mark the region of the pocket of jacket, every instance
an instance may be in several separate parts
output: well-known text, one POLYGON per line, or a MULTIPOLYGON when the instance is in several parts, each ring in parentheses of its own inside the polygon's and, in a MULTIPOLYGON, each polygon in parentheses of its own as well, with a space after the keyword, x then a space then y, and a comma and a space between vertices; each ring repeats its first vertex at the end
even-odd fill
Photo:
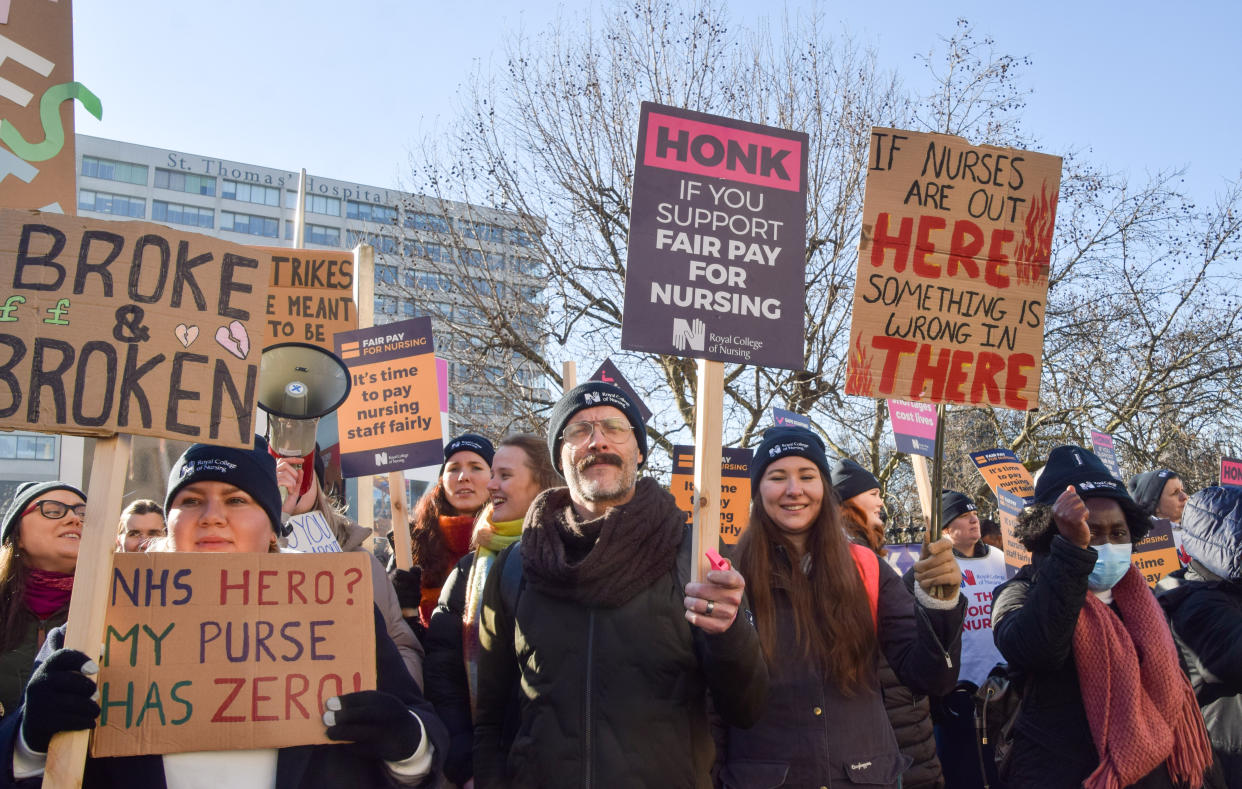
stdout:
POLYGON ((785 762, 751 761, 740 760, 727 762, 720 774, 722 784, 725 789, 771 789, 783 785, 790 766, 785 762))
POLYGON ((846 759, 841 765, 844 775, 852 784, 869 785, 895 785, 901 775, 912 761, 897 750, 861 757, 846 759))

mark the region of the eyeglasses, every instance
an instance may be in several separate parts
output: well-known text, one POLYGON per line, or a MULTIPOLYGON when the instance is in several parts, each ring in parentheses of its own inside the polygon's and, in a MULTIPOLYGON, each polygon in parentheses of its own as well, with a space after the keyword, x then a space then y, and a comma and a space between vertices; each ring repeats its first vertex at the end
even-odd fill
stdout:
POLYGON ((32 512, 37 508, 44 517, 55 520, 65 517, 70 510, 80 518, 84 517, 86 509, 86 504, 69 505, 53 500, 38 500, 30 505, 19 517, 23 517, 32 512))
POLYGON ((610 441, 617 442, 624 441, 631 433, 633 428, 626 418, 612 417, 601 420, 573 422, 566 426, 561 436, 564 441, 574 446, 580 446, 589 442, 595 431, 597 425, 603 436, 610 441))

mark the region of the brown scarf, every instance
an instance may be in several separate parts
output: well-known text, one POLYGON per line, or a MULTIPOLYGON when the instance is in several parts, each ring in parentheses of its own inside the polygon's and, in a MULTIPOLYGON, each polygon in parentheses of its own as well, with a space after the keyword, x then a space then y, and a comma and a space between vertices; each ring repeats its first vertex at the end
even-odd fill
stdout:
POLYGON ((1082 785, 1087 789, 1119 789, 1133 784, 1164 762, 1174 782, 1198 789, 1213 758, 1202 716, 1189 682, 1183 673, 1168 625, 1157 602, 1138 569, 1131 567, 1112 590, 1121 618, 1089 591, 1073 634, 1073 648, 1087 719, 1101 763, 1082 785))
POLYGON ((591 607, 618 608, 674 567, 678 548, 684 536, 686 518, 671 495, 650 478, 639 479, 631 501, 609 509, 602 517, 580 522, 566 487, 545 491, 531 504, 521 542, 523 567, 530 584, 542 592, 591 607))

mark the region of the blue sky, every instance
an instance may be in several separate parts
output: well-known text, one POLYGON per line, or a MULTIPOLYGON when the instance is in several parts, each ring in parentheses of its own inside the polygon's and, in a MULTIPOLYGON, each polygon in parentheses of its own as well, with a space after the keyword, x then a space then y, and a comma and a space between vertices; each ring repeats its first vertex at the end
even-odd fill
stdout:
MULTIPOLYGON (((87 134, 292 170, 303 167, 317 175, 385 187, 397 187, 417 139, 453 115, 458 86, 474 72, 502 62, 502 41, 518 27, 531 34, 579 5, 543 1, 430 3, 425 0, 354 0, 348 4, 312 0, 183 0, 77 0, 74 8, 76 75, 103 100, 102 122, 78 110, 78 130, 87 134)), ((1037 2, 894 2, 885 4, 819 3, 827 20, 878 52, 881 66, 897 70, 907 84, 916 88, 925 77, 916 57, 953 31, 956 17, 969 18, 977 35, 992 35, 999 51, 1032 58, 1023 80, 1033 91, 1024 114, 1026 126, 1051 153, 1074 148, 1108 170, 1126 172, 1139 183, 1151 172, 1186 167, 1186 191, 1203 203, 1242 173, 1237 131, 1242 125, 1242 92, 1236 85, 1242 70, 1242 3, 1186 3, 1041 0, 1037 2)), ((775 3, 739 2, 729 5, 734 21, 746 24, 782 9, 775 3)), ((790 10, 810 3, 790 2, 790 10)))

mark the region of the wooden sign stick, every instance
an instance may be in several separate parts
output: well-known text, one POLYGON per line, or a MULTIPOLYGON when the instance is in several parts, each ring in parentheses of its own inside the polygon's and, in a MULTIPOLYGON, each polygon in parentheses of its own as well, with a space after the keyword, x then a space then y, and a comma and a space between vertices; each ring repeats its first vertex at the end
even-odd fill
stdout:
MULTIPOLYGON (((367 244, 360 244, 354 248, 354 298, 359 329, 374 326, 374 247, 367 244)), ((373 477, 368 474, 356 478, 357 523, 374 533, 373 477)), ((401 554, 394 527, 394 543, 395 563, 398 568, 409 569, 412 565, 412 558, 406 558, 407 564, 402 564, 401 554)), ((408 556, 409 541, 407 536, 406 543, 408 556)))
POLYGON ((576 362, 572 361, 565 361, 563 364, 563 392, 567 392, 572 389, 577 385, 576 380, 576 362))
POLYGON ((403 470, 388 473, 388 482, 394 543, 394 554, 396 566, 400 569, 408 570, 412 568, 412 546, 409 522, 409 509, 406 494, 406 484, 403 470))
MULTIPOLYGON (((131 447, 131 435, 120 434, 99 440, 96 444, 88 488, 87 509, 79 548, 66 631, 65 647, 80 651, 97 661, 104 636, 109 584, 111 579, 116 533, 131 447)), ((50 742, 43 783, 47 789, 80 789, 90 737, 89 730, 57 733, 50 742)))
POLYGON ((930 475, 926 456, 914 454, 909 455, 915 479, 918 496, 926 528, 930 528, 932 517, 932 492, 930 475))
POLYGON ((698 380, 696 410, 693 526, 692 531, 692 581, 702 582, 709 567, 704 553, 708 548, 716 549, 719 542, 720 529, 723 387, 723 362, 698 359, 696 363, 698 380))

